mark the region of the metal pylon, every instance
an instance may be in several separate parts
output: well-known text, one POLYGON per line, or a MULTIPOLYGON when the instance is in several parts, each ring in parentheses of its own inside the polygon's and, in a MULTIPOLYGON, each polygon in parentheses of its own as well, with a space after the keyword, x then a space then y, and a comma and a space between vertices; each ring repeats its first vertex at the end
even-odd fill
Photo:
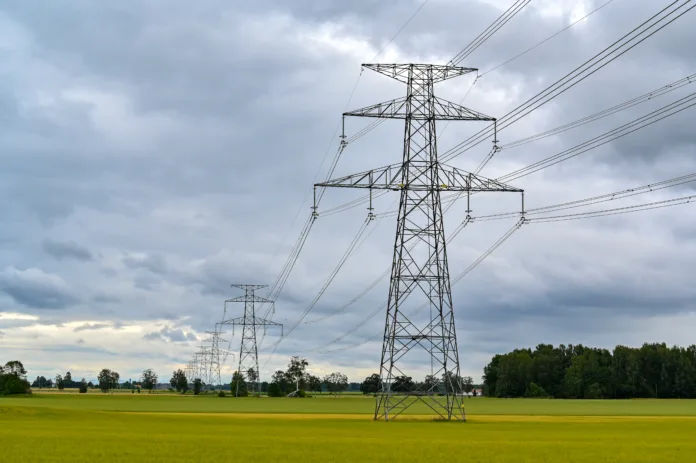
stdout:
POLYGON ((437 156, 436 120, 494 121, 496 119, 434 96, 434 83, 477 71, 476 69, 442 65, 416 64, 365 64, 365 68, 388 76, 407 85, 406 97, 348 112, 344 116, 405 119, 403 159, 401 163, 348 176, 314 185, 320 187, 364 188, 400 191, 400 200, 380 367, 380 387, 377 397, 374 418, 388 420, 395 418, 416 402, 422 402, 440 419, 464 420, 463 395, 441 203, 441 192, 474 192, 522 192, 522 190, 440 163, 437 156), (430 377, 424 383, 413 377, 413 371, 426 365, 430 367, 430 377))
POLYGON ((220 342, 229 342, 221 337, 224 333, 217 330, 218 325, 216 325, 216 331, 207 331, 205 332, 209 337, 202 341, 210 345, 207 348, 209 352, 207 364, 207 372, 206 376, 208 381, 206 384, 210 387, 220 386, 222 384, 221 371, 224 362, 223 355, 223 351, 220 347, 220 342))
MULTIPOLYGON (((282 324, 255 316, 256 304, 274 304, 274 302, 255 295, 255 290, 266 287, 266 285, 230 285, 245 290, 244 296, 225 301, 225 303, 232 302, 244 302, 244 317, 222 320, 221 325, 230 325, 234 328, 238 326, 242 326, 242 335, 239 358, 238 372, 246 378, 248 392, 252 395, 260 392, 260 375, 258 357, 257 334, 259 326, 265 330, 269 327, 278 327, 282 328, 282 324), (256 378, 248 378, 251 372, 256 378)), ((239 395, 239 383, 237 383, 237 391, 232 391, 235 395, 239 395)))

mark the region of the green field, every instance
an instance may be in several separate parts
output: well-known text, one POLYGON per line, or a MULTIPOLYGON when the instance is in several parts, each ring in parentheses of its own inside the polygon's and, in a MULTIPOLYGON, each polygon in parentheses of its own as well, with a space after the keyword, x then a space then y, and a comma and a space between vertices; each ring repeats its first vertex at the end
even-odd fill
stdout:
POLYGON ((339 398, 317 397, 306 399, 245 399, 164 395, 106 395, 90 393, 85 395, 65 394, 37 394, 28 398, 0 398, 0 446, 11 462, 57 461, 62 462, 80 460, 190 462, 207 461, 375 461, 379 460, 428 461, 439 460, 477 462, 696 462, 696 401, 679 400, 591 401, 470 399, 466 402, 468 423, 433 422, 422 418, 425 409, 415 409, 405 420, 387 423, 370 421, 374 399, 351 396, 339 398))

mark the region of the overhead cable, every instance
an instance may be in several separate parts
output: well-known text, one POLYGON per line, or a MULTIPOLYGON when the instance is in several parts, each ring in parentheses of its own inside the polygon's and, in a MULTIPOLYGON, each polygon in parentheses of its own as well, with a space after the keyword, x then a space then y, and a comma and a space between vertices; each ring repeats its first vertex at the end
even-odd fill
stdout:
POLYGON ((458 65, 482 45, 508 22, 513 18, 525 7, 532 1, 530 0, 516 0, 508 9, 462 50, 453 57, 448 64, 454 66, 458 65))
MULTIPOLYGON (((572 88, 637 46, 693 9, 696 5, 686 8, 693 0, 676 0, 606 48, 566 75, 498 120, 497 125, 498 132, 517 122, 539 108, 572 88)), ((489 138, 494 132, 494 127, 489 127, 478 132, 445 152, 443 162, 446 162, 460 155, 489 138)))
POLYGON ((615 0, 609 0, 604 3, 587 14, 545 39, 533 46, 509 59, 504 62, 481 74, 483 76, 484 76, 514 61, 530 52, 561 34, 577 24, 583 21, 595 13, 607 6, 615 0))

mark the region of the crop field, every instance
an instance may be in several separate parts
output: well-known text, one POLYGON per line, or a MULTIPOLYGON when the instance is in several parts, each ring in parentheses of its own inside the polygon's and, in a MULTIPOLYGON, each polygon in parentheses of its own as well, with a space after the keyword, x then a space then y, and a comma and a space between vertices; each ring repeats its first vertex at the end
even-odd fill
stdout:
POLYGON ((429 461, 506 462, 696 462, 696 401, 678 400, 592 401, 467 399, 467 423, 434 422, 424 418, 425 409, 416 409, 402 420, 388 423, 371 421, 373 399, 357 396, 292 399, 219 398, 214 396, 136 395, 91 393, 85 394, 39 394, 26 398, 0 398, 0 441, 4 454, 13 462, 57 461, 155 461, 160 462, 247 461, 429 461))

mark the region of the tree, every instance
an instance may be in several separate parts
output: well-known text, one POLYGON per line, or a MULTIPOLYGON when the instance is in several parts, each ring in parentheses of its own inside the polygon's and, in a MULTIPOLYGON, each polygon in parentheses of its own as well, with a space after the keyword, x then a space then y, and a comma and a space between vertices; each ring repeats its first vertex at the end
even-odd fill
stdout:
POLYGON ((170 380, 170 384, 175 391, 185 394, 189 387, 187 378, 183 370, 179 369, 174 371, 171 379, 170 380))
POLYGON ((79 384, 79 393, 87 393, 88 387, 86 380, 83 378, 79 384))
POLYGON ((63 378, 64 386, 64 387, 69 388, 75 387, 74 386, 71 374, 70 372, 67 372, 63 378))
POLYGON ((408 392, 414 389, 415 385, 411 377, 403 375, 394 378, 394 382, 391 389, 395 392, 408 392))
POLYGON ((141 377, 142 387, 148 390, 149 393, 152 393, 152 391, 156 386, 158 379, 158 375, 151 369, 147 369, 142 372, 141 377))
POLYGON ((6 363, 4 367, 0 368, 0 374, 12 375, 16 376, 21 379, 25 379, 26 374, 27 372, 23 365, 21 361, 16 360, 10 361, 6 363))
POLYGON ((91 382, 88 382, 87 386, 89 386, 87 387, 91 389, 95 388, 95 384, 94 386, 93 382, 89 381, 91 382))
POLYGON ((118 387, 120 378, 120 374, 119 373, 115 371, 111 371, 110 380, 110 389, 114 389, 118 387))
POLYGON ((435 393, 440 392, 441 381, 436 376, 432 375, 427 375, 423 383, 423 389, 427 392, 431 393, 435 393))
POLYGON ((194 395, 199 395, 202 390, 202 385, 203 387, 202 381, 200 378, 196 378, 193 382, 193 389, 194 395))
POLYGON ((57 389, 62 390, 64 389, 65 385, 65 383, 63 378, 59 373, 55 378, 55 382, 57 389))
POLYGON ((6 362, 5 367, 0 367, 0 395, 23 394, 31 393, 31 387, 29 383, 26 379, 26 371, 21 362, 17 361, 6 362))
POLYGON ((309 392, 310 391, 319 393, 322 392, 322 381, 319 377, 312 375, 308 375, 307 380, 307 384, 309 392))
POLYGON ((365 379, 360 385, 360 391, 364 394, 374 394, 379 391, 380 381, 380 375, 375 373, 365 379))
POLYGON ((278 369, 272 376, 271 384, 269 386, 269 396, 271 396, 271 389, 273 388, 274 392, 277 390, 280 396, 286 395, 293 390, 295 385, 290 383, 292 382, 288 377, 287 373, 278 369), (275 383, 275 387, 273 386, 275 383))
POLYGON ((235 371, 232 378, 231 385, 231 395, 234 397, 244 397, 248 396, 248 391, 246 382, 243 374, 235 371))
POLYGON ((309 364, 307 360, 298 356, 293 356, 290 362, 286 373, 289 378, 295 385, 295 389, 298 390, 304 387, 304 381, 306 373, 306 369, 309 364))
MULTIPOLYGON (((113 378, 112 374, 113 372, 107 368, 104 368, 97 376, 97 381, 99 381, 99 388, 103 392, 110 392, 113 382, 113 378)), ((56 376, 56 382, 58 382, 58 378, 56 376)))
POLYGON ((333 394, 341 392, 346 390, 348 384, 348 380, 347 376, 339 372, 335 372, 328 375, 324 377, 324 384, 329 392, 333 394))
POLYGON ((269 384, 268 392, 268 396, 271 397, 281 397, 284 395, 278 383, 273 382, 269 384))
POLYGON ((470 393, 474 388, 473 378, 469 376, 462 378, 463 392, 468 393, 470 393))
POLYGON ((255 386, 259 378, 257 372, 252 368, 247 369, 246 377, 248 384, 247 390, 248 389, 256 390, 255 386))

